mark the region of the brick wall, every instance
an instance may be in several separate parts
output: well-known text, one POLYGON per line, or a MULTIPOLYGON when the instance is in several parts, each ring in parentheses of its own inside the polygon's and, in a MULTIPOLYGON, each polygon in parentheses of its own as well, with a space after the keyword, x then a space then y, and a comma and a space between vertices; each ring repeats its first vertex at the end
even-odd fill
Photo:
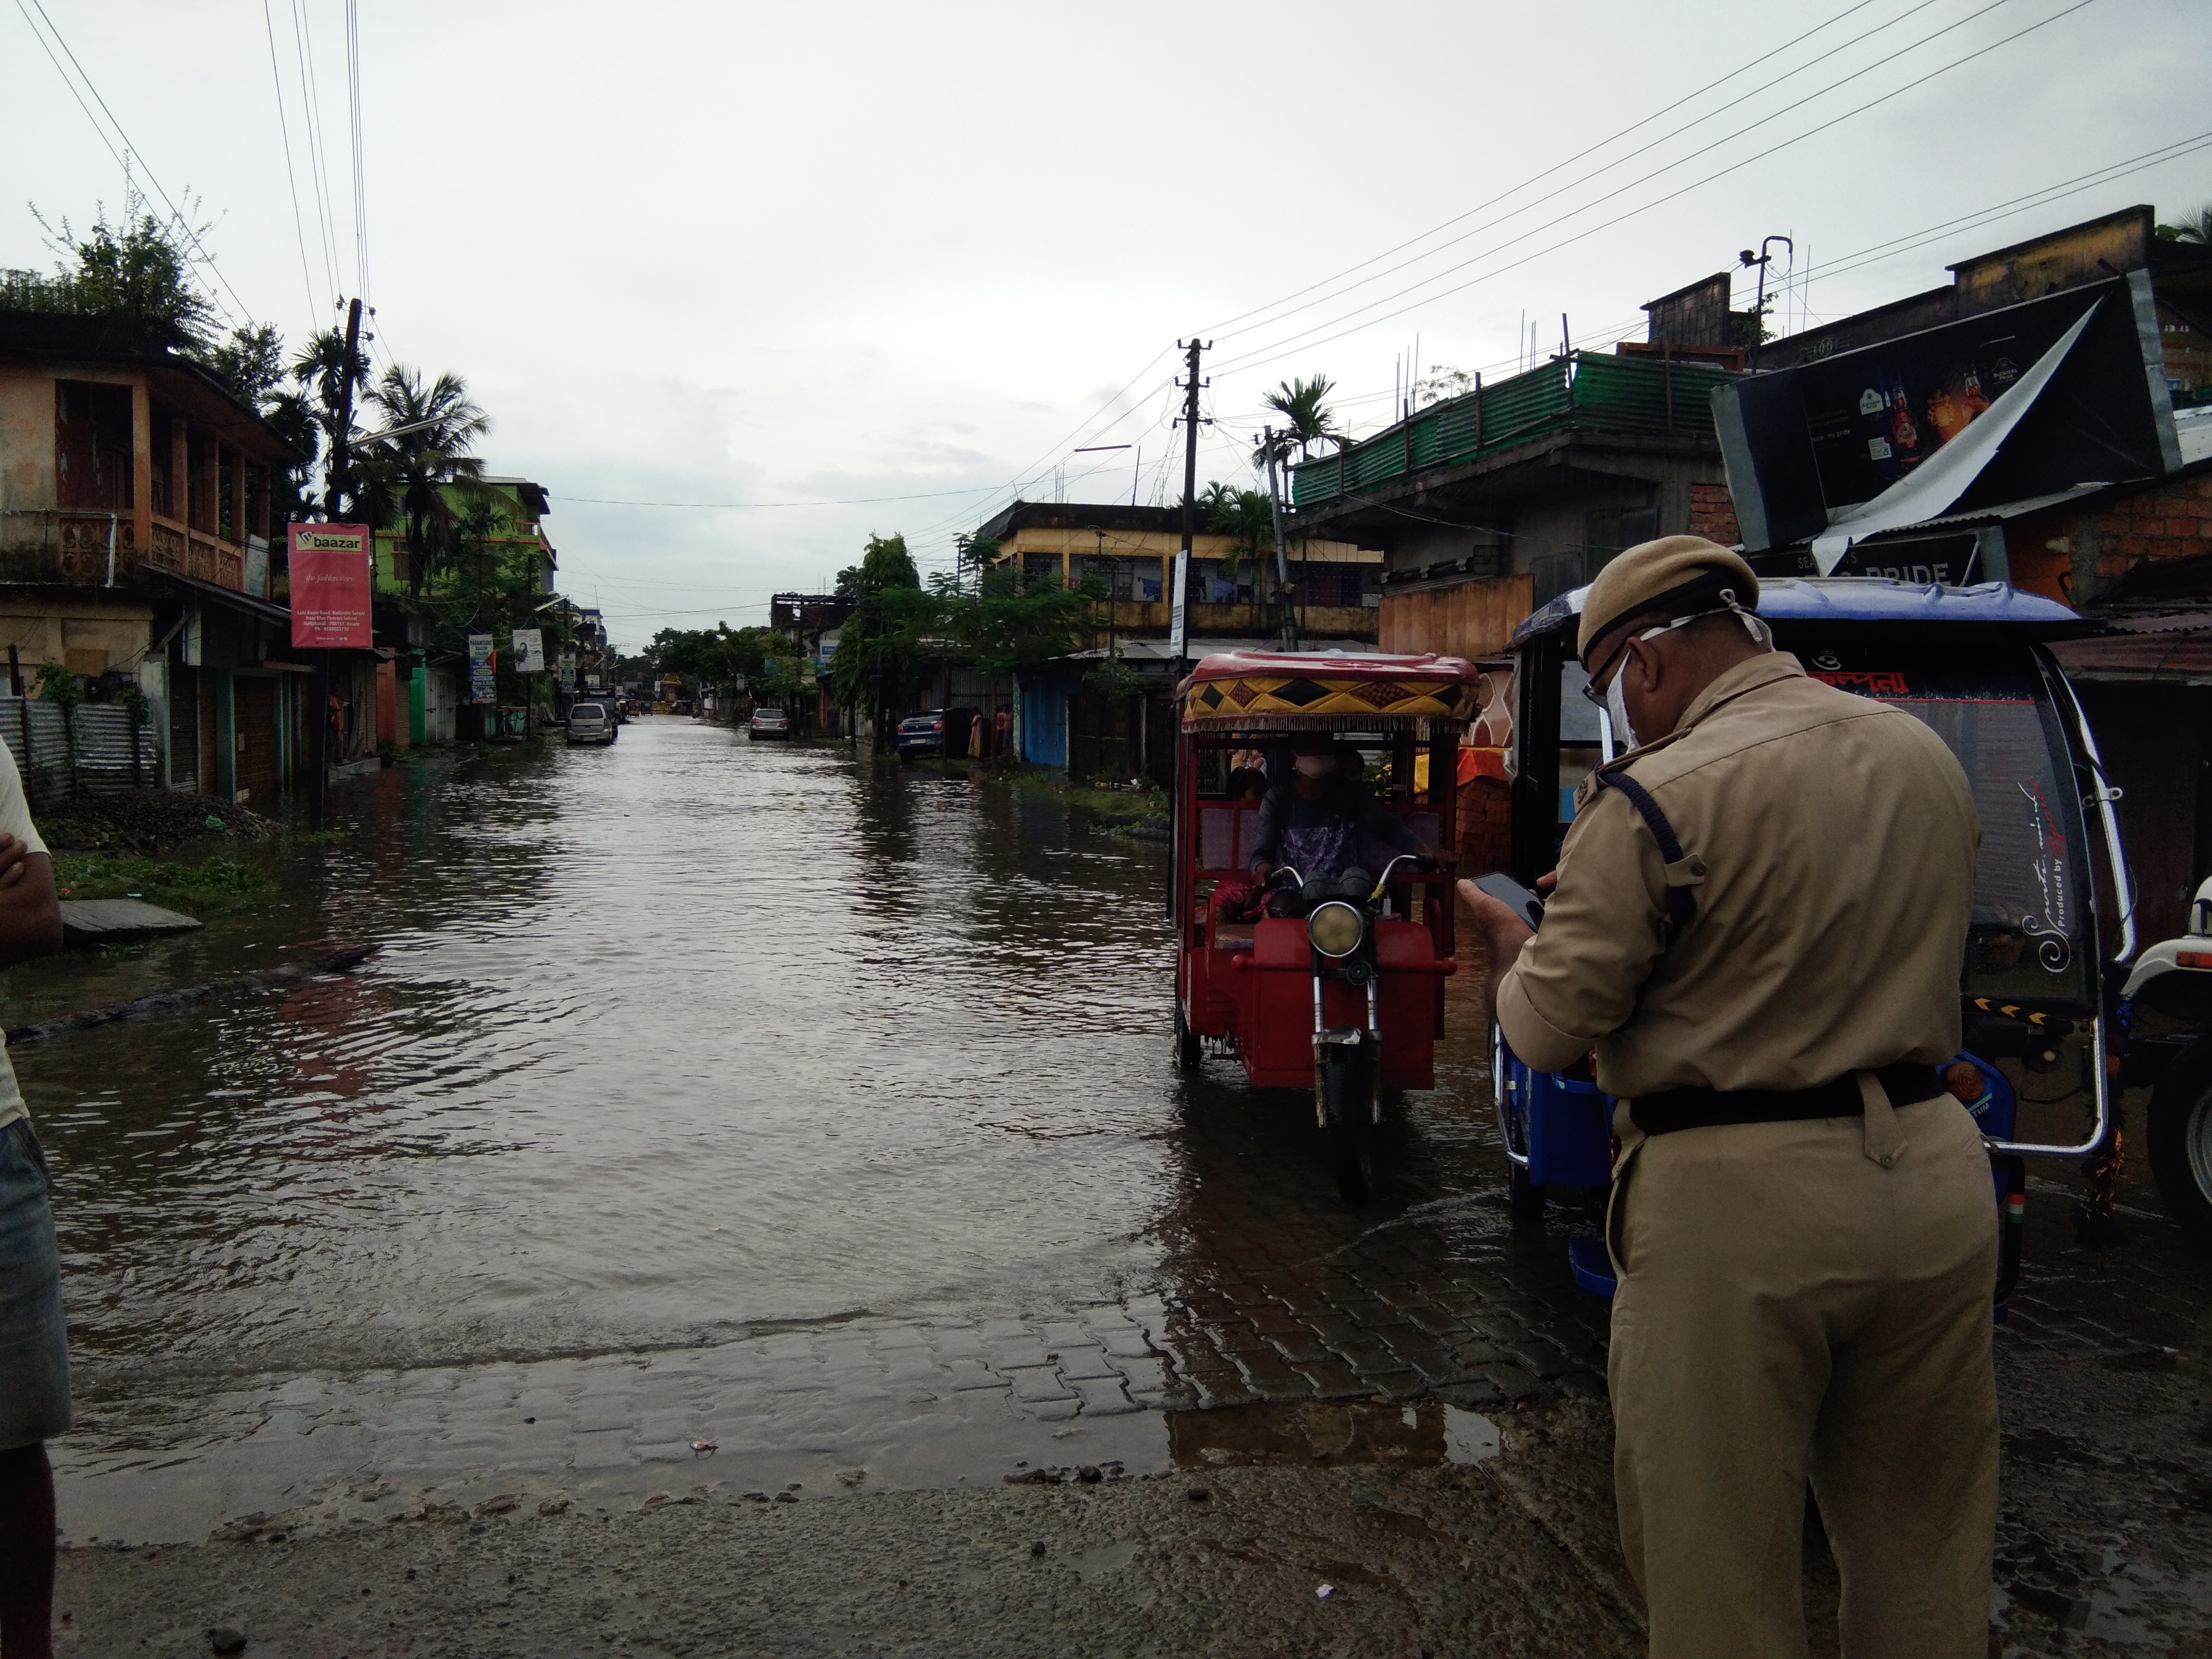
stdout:
POLYGON ((1510 787, 1504 780, 1483 775, 1459 787, 1458 793, 1458 855, 1462 875, 1475 875, 1508 868, 1510 853, 1510 787))
POLYGON ((2091 604, 2118 579, 2148 565, 2212 555, 2212 472, 2198 472, 2082 510, 2061 508, 2016 520, 2007 527, 2007 548, 2014 584, 2077 605, 2091 604))
POLYGON ((1688 533, 1707 538, 1723 546, 1735 546, 1741 538, 1733 499, 1725 484, 1696 483, 1691 484, 1691 508, 1688 533))

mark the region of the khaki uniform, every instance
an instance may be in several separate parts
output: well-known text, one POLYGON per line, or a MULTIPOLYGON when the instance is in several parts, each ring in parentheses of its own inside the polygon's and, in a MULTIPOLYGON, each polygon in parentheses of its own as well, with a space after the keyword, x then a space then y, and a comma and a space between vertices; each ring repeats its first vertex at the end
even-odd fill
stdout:
POLYGON ((1622 762, 1673 824, 1684 857, 1672 866, 1620 792, 1586 783, 1543 926, 1498 987, 1498 1022, 1516 1054, 1535 1067, 1557 1070, 1595 1049, 1598 1083, 1622 1100, 1610 1237, 1619 1277, 1609 1359, 1622 1545, 1648 1601, 1654 1659, 1771 1659, 1804 1652, 1799 1537, 1808 1474, 1844 1577, 1846 1659, 1978 1659, 1985 1653, 1998 1439, 1989 1329, 1999 1231, 1988 1164, 1972 1117, 1947 1095, 1893 1110, 1870 1071, 1892 1062, 1947 1060, 1960 1043, 1959 990, 1979 831, 1968 783, 1940 738, 1909 714, 1810 680, 1791 656, 1772 653, 1729 669, 1692 703, 1674 734, 1622 762), (1633 1099, 1682 1085, 1796 1091, 1858 1073, 1865 1116, 1693 1127, 1646 1139, 1632 1121, 1633 1099), (1668 883, 1690 886, 1697 909, 1679 939, 1668 937, 1668 883))

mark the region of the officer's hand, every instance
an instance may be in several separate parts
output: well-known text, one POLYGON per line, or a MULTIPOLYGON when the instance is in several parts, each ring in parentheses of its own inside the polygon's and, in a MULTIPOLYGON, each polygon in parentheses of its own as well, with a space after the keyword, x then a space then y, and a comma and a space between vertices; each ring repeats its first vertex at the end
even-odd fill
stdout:
POLYGON ((1488 950, 1489 967, 1483 981, 1483 1003, 1487 1023, 1495 1023, 1498 988, 1504 975, 1514 963, 1524 945, 1535 935, 1513 908, 1482 891, 1472 879, 1462 878, 1456 884, 1458 894, 1468 908, 1488 950))

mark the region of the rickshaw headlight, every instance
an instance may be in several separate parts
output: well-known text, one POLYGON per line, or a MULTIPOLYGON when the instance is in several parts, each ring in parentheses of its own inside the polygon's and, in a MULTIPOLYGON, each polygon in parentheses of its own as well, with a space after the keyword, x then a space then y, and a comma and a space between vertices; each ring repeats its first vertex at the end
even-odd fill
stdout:
POLYGON ((1338 959, 1349 955, 1358 949, 1364 934, 1364 918, 1354 906, 1340 902, 1331 902, 1317 907, 1309 916, 1309 936, 1313 947, 1322 955, 1338 959))

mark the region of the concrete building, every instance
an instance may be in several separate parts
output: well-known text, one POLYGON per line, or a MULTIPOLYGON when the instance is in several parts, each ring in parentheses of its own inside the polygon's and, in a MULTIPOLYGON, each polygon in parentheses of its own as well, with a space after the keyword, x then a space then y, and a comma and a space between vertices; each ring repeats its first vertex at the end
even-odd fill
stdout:
POLYGON ((54 661, 80 677, 94 703, 112 701, 126 681, 145 695, 162 781, 263 808, 276 802, 307 749, 301 734, 311 731, 307 664, 291 654, 279 526, 270 522, 271 479, 304 459, 208 372, 127 325, 103 319, 38 313, 0 313, 0 623, 15 672, 7 690, 21 696, 26 669, 54 661))

